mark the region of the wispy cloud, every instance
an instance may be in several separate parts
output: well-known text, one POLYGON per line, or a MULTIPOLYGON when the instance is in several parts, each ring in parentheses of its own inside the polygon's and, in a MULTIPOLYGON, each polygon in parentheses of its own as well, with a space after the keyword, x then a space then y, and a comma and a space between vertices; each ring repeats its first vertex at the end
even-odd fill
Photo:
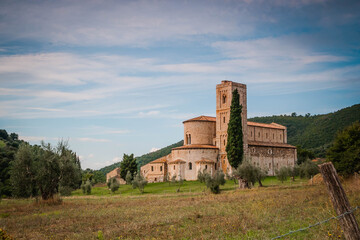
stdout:
POLYGON ((86 137, 82 138, 77 138, 78 141, 85 142, 110 142, 110 140, 106 139, 89 138, 84 138, 86 137))

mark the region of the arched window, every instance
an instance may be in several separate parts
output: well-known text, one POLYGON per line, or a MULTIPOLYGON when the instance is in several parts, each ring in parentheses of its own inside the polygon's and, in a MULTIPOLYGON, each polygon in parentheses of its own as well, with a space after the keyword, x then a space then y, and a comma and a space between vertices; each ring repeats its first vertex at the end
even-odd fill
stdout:
POLYGON ((162 166, 160 166, 160 171, 162 171, 162 166))
POLYGON ((151 167, 151 171, 154 171, 154 169, 152 165, 151 167))
POLYGON ((224 147, 226 144, 226 142, 224 138, 224 142, 223 140, 224 143, 224 147))
POLYGON ((188 137, 188 144, 191 144, 191 134, 189 134, 188 137))
POLYGON ((225 115, 223 118, 223 123, 225 123, 225 115))
POLYGON ((223 95, 223 104, 227 103, 226 102, 226 95, 223 95))
POLYGON ((189 170, 192 170, 192 163, 190 161, 188 165, 189 165, 189 170))

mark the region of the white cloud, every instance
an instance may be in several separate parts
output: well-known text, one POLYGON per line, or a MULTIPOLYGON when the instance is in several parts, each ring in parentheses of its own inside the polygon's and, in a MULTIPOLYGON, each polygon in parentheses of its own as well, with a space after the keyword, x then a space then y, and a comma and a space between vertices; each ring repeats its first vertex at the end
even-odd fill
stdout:
POLYGON ((21 136, 20 134, 19 139, 29 142, 38 142, 47 140, 49 138, 42 136, 21 136))
POLYGON ((150 149, 150 152, 154 152, 160 150, 160 148, 156 148, 154 147, 150 149))

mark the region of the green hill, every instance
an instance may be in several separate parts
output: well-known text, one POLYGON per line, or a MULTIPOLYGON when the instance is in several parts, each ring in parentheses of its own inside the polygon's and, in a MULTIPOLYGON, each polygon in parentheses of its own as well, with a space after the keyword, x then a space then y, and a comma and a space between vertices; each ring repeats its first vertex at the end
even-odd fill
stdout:
MULTIPOLYGON (((154 160, 162 157, 167 155, 171 153, 171 149, 177 147, 182 146, 183 144, 183 140, 181 140, 181 141, 160 149, 156 151, 145 154, 139 157, 136 157, 136 161, 138 165, 139 168, 144 165, 154 160)), ((101 173, 105 174, 116 168, 120 166, 120 162, 118 162, 100 169, 98 171, 103 172, 101 173)))
POLYGON ((335 112, 321 115, 316 115, 312 116, 308 115, 304 116, 293 114, 290 116, 285 115, 266 117, 257 117, 249 119, 249 121, 265 123, 269 123, 274 122, 283 125, 287 127, 288 143, 294 145, 298 145, 304 148, 314 151, 318 157, 324 157, 326 150, 331 144, 337 132, 340 130, 356 121, 360 121, 360 104, 358 104, 345 108, 335 112))

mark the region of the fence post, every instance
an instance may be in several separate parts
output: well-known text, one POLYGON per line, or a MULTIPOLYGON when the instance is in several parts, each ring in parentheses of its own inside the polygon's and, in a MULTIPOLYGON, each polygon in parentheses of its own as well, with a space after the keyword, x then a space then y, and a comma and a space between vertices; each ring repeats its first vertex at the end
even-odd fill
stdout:
MULTIPOLYGON (((331 199, 337 215, 341 215, 352 210, 347 197, 338 177, 337 173, 332 163, 328 162, 320 165, 320 171, 323 177, 324 182, 326 185, 331 199)), ((344 233, 346 240, 360 240, 360 231, 355 217, 353 213, 349 213, 340 218, 340 223, 344 233)))

